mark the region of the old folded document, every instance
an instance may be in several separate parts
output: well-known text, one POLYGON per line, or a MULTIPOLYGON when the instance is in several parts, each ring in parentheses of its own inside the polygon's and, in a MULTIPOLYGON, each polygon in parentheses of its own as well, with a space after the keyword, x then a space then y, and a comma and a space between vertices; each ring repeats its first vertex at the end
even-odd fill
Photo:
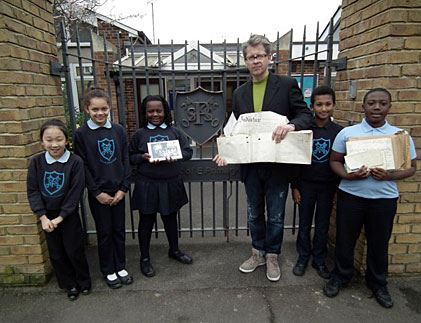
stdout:
POLYGON ((409 136, 406 132, 400 132, 389 136, 376 136, 352 138, 349 139, 346 144, 347 155, 345 156, 346 168, 349 173, 357 170, 364 165, 370 168, 373 167, 379 167, 387 170, 398 169, 405 169, 410 167, 409 136))
POLYGON ((308 130, 303 131, 289 132, 284 140, 277 144, 272 139, 272 132, 268 133, 262 133, 250 135, 237 135, 226 137, 221 137, 217 138, 218 150, 219 155, 226 160, 228 164, 239 163, 237 164, 248 163, 267 162, 301 164, 311 164, 312 135, 312 131, 308 130))
POLYGON ((303 164, 311 164, 312 142, 312 130, 306 130, 289 132, 285 138, 278 144, 272 140, 272 131, 279 125, 288 123, 288 119, 284 116, 279 115, 273 112, 266 111, 264 112, 244 114, 237 120, 230 118, 229 127, 229 131, 224 130, 226 136, 217 138, 218 150, 218 154, 227 161, 228 164, 235 164, 265 162, 303 164))

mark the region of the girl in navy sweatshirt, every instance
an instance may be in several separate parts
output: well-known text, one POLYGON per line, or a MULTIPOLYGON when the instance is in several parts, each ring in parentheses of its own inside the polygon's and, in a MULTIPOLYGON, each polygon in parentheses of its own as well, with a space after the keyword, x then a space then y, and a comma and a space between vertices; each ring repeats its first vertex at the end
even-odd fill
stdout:
POLYGON ((126 270, 125 243, 125 196, 130 184, 130 177, 127 136, 124 129, 121 125, 110 122, 108 118, 110 111, 110 99, 104 91, 97 89, 88 91, 84 99, 84 109, 90 118, 86 123, 76 130, 74 139, 75 151, 84 161, 86 182, 89 204, 96 226, 100 268, 106 283, 110 288, 117 288, 132 283, 133 279, 126 270))
POLYGON ((188 200, 181 176, 181 161, 188 160, 192 157, 192 151, 186 137, 177 129, 171 126, 172 120, 168 104, 162 96, 148 96, 143 100, 141 108, 142 120, 141 128, 137 131, 131 140, 129 150, 130 162, 137 166, 135 188, 133 194, 133 208, 138 209, 140 214, 139 229, 139 241, 141 257, 140 265, 142 273, 147 277, 153 277, 155 273, 150 261, 149 250, 152 230, 156 220, 157 211, 160 213, 169 244, 168 256, 184 264, 192 264, 192 258, 179 250, 177 230, 177 212, 188 200), (164 161, 152 161, 147 146, 147 142, 168 141, 178 139, 182 154, 182 160, 175 160, 170 158, 164 161))
POLYGON ((91 282, 88 264, 86 260, 82 236, 82 229, 78 209, 79 202, 84 188, 84 181, 83 162, 80 157, 72 154, 66 148, 68 141, 68 134, 63 122, 57 119, 53 119, 44 123, 40 130, 40 137, 41 143, 46 152, 36 155, 31 159, 27 176, 27 193, 30 206, 34 214, 38 216, 45 234, 51 263, 56 275, 58 283, 60 288, 67 290, 67 295, 70 300, 74 300, 78 298, 80 292, 84 294, 89 294, 91 289, 91 282))

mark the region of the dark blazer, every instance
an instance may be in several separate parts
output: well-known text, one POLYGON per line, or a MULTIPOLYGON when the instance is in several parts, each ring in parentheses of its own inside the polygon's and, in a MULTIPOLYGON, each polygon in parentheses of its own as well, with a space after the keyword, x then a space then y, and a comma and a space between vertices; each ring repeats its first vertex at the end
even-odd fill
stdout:
MULTIPOLYGON (((302 94, 297 82, 294 78, 284 76, 280 76, 269 73, 266 89, 264 97, 262 111, 272 111, 285 116, 290 120, 290 123, 294 124, 296 130, 309 129, 313 119, 312 114, 303 99, 302 94)), ((233 109, 234 115, 238 118, 241 114, 254 112, 252 90, 252 82, 250 79, 249 81, 237 88, 233 94, 233 109)))
MULTIPOLYGON (((284 76, 280 76, 269 73, 266 89, 264 97, 262 111, 272 111, 285 116, 290 120, 290 123, 295 125, 295 130, 309 129, 313 119, 312 113, 305 103, 297 82, 294 78, 284 76)), ((266 169, 269 175, 280 180, 292 181, 298 174, 299 169, 297 165, 290 164, 268 163, 255 163, 251 164, 241 164, 241 175, 243 182, 248 174, 253 168, 266 169)), ((254 112, 252 88, 252 81, 250 80, 237 88, 233 94, 233 109, 234 115, 238 118, 241 114, 254 112)))

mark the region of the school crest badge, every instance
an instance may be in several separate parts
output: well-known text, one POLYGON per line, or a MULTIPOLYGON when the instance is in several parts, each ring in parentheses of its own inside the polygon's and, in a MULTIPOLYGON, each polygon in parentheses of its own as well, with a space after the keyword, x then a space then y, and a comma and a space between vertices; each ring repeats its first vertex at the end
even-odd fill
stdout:
POLYGON ((97 142, 98 146, 98 150, 101 156, 108 161, 111 161, 112 157, 113 158, 115 151, 115 144, 113 139, 103 138, 105 139, 99 140, 97 142))
POLYGON ((51 196, 54 195, 59 192, 62 188, 64 184, 64 180, 65 178, 64 173, 53 171, 51 172, 44 172, 44 178, 43 182, 45 191, 51 196))
POLYGON ((154 142, 169 141, 169 137, 167 136, 159 135, 155 135, 157 136, 152 136, 149 138, 149 142, 154 142))
POLYGON ((223 125, 225 120, 226 107, 223 98, 223 92, 221 91, 213 92, 199 87, 190 92, 179 92, 176 94, 175 113, 175 120, 176 126, 188 136, 200 145, 202 145, 216 135, 223 125))
POLYGON ((318 162, 323 162, 327 160, 331 146, 331 140, 329 139, 320 138, 318 139, 314 139, 313 142, 313 161, 318 162))

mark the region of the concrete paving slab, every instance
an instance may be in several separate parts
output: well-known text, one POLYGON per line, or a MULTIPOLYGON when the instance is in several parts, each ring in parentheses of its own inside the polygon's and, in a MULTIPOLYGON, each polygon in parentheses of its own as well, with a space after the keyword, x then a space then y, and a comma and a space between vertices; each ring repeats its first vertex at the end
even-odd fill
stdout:
POLYGON ((104 283, 99 273, 96 246, 88 247, 88 257, 93 278, 93 292, 87 296, 80 296, 78 300, 71 302, 67 300, 65 293, 59 290, 54 278, 45 286, 40 287, 0 288, 0 322, 201 322, 393 322, 421 322, 421 277, 406 278, 402 277, 390 279, 389 289, 395 301, 395 306, 388 310, 379 306, 359 278, 333 299, 326 298, 322 293, 323 280, 309 267, 304 277, 297 277, 292 274, 292 267, 295 261, 294 235, 286 234, 282 257, 280 262, 283 274, 279 282, 273 283, 266 279, 264 267, 259 267, 254 273, 244 274, 238 271, 239 264, 250 255, 250 243, 248 237, 232 238, 228 244, 223 238, 181 239, 180 247, 194 257, 193 265, 182 265, 167 257, 167 246, 164 239, 153 240, 151 251, 152 262, 158 274, 152 278, 146 278, 140 274, 138 263, 138 246, 131 243, 127 246, 128 269, 134 275, 135 281, 132 285, 123 287, 117 290, 110 290, 104 283))

